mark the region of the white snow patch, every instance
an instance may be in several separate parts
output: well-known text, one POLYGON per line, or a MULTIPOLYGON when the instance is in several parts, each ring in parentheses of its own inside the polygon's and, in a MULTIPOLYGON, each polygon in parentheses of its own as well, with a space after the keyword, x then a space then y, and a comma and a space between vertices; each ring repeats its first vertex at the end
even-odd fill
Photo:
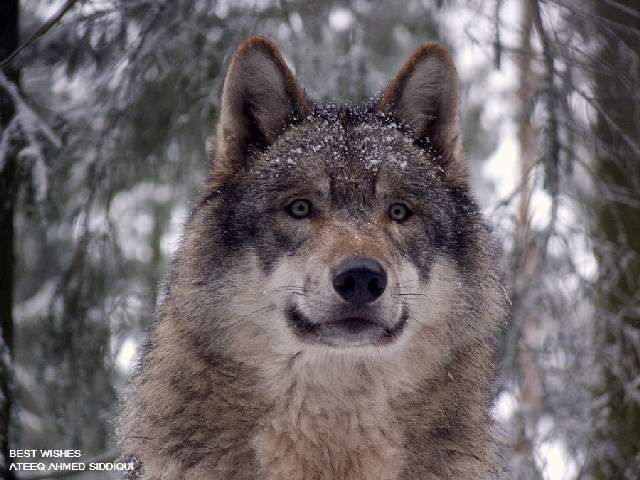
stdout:
POLYGON ((124 340, 121 346, 115 361, 116 366, 122 373, 127 374, 132 370, 138 357, 138 343, 133 338, 129 337, 124 340))
POLYGON ((352 24, 354 20, 354 17, 351 11, 343 8, 337 8, 330 13, 329 19, 329 23, 332 29, 336 31, 343 31, 349 28, 352 24))
POLYGON ((515 130, 515 125, 511 124, 504 124, 501 129, 500 135, 501 140, 497 148, 485 163, 482 174, 494 184, 497 194, 497 201, 511 194, 518 184, 519 180, 519 147, 515 130))
POLYGON ((492 413, 493 418, 497 421, 501 423, 506 423, 510 419, 514 412, 517 406, 517 400, 515 396, 510 392, 504 390, 498 397, 494 405, 492 413))
POLYGON ((544 477, 547 480, 571 480, 575 478, 578 470, 576 463, 572 459, 562 441, 555 439, 542 442, 538 449, 538 460, 541 464, 544 477))

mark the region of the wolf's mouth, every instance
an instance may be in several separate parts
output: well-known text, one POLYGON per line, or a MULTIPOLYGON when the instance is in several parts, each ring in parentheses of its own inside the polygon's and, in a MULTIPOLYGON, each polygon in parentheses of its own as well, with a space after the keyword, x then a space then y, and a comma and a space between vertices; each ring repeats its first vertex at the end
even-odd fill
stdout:
POLYGON ((294 305, 287 310, 288 323, 298 338, 308 343, 317 343, 339 347, 346 347, 372 345, 378 346, 392 343, 397 338, 404 328, 408 319, 408 311, 404 307, 399 320, 391 328, 371 318, 359 316, 351 316, 327 322, 317 323, 313 322, 298 310, 294 305))

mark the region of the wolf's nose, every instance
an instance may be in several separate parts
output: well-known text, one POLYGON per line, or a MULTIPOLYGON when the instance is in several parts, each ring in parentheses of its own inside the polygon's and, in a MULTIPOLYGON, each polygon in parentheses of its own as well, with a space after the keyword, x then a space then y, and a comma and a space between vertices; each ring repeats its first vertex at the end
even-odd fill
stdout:
POLYGON ((385 270, 379 262, 372 258, 366 257, 347 257, 336 269, 333 276, 333 286, 335 290, 344 300, 355 305, 363 305, 371 303, 381 296, 386 287, 387 277, 385 270))

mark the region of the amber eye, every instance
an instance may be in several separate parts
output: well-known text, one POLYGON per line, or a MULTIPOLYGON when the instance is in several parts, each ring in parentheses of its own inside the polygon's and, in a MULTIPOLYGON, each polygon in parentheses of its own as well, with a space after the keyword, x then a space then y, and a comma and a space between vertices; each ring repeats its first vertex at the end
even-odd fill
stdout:
POLYGON ((391 219, 399 223, 403 222, 411 216, 412 212, 405 204, 399 203, 393 203, 389 208, 389 215, 391 219))
POLYGON ((293 217, 297 219, 301 219, 307 217, 311 214, 312 208, 311 202, 307 200, 303 199, 298 199, 293 201, 287 206, 286 211, 293 217))

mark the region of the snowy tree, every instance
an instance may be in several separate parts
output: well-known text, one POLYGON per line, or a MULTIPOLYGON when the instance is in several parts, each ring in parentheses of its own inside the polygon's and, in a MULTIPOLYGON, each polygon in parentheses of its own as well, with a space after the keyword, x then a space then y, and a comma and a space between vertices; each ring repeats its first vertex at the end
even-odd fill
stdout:
POLYGON ((465 148, 474 188, 504 245, 505 287, 513 304, 512 322, 500 342, 498 400, 502 428, 514 477, 550 478, 549 451, 560 451, 570 478, 638 478, 640 448, 639 261, 639 124, 638 120, 640 8, 634 0, 574 2, 568 0, 422 1, 392 1, 332 0, 326 1, 134 0, 84 1, 5 0, 1 5, 0 54, 0 313, 2 324, 0 402, 0 438, 5 459, 8 447, 45 448, 68 445, 91 455, 110 451, 118 394, 153 315, 172 250, 191 202, 205 181, 223 71, 230 52, 249 34, 272 36, 312 97, 322 100, 365 102, 383 87, 403 59, 423 40, 441 40, 454 51, 463 83, 465 148), (516 174, 504 192, 496 181, 511 168, 516 174))

